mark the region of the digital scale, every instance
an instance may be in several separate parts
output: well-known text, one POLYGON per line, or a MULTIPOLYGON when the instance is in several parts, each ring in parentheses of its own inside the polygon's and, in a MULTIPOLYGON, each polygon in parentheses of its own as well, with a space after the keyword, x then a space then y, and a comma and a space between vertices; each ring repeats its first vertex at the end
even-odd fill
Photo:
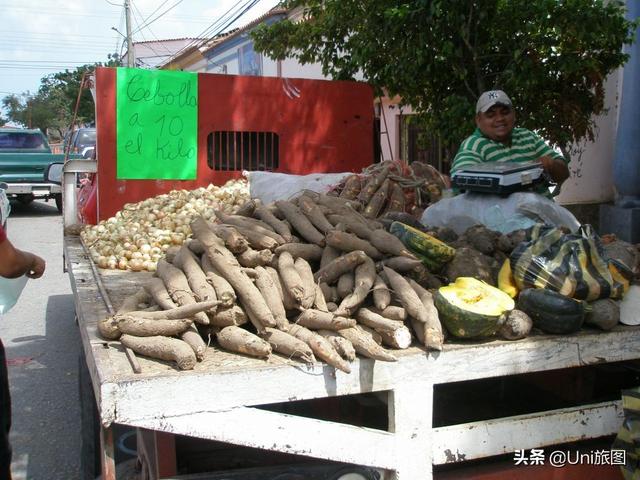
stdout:
POLYGON ((536 161, 528 162, 489 162, 465 167, 451 175, 452 186, 460 191, 479 192, 502 195, 520 191, 529 190, 541 184, 549 184, 550 180, 545 172, 541 163, 536 161))

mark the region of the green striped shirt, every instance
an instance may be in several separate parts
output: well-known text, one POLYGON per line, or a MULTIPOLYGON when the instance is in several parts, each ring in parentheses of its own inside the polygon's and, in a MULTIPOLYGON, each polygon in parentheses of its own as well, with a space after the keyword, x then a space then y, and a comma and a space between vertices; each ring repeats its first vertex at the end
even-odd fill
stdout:
POLYGON ((463 167, 488 162, 501 162, 508 161, 519 162, 534 161, 545 155, 568 163, 564 156, 550 148, 540 136, 529 130, 522 128, 513 128, 510 145, 486 138, 477 127, 473 134, 462 142, 460 148, 453 161, 451 169, 452 174, 463 167))

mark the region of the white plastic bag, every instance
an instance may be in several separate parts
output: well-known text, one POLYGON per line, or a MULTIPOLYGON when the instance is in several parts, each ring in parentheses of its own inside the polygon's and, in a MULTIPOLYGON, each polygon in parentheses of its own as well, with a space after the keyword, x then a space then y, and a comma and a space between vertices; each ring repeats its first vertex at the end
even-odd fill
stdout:
POLYGON ((23 275, 23 276, 11 279, 0 276, 0 315, 8 312, 16 303, 23 289, 27 282, 27 277, 23 275))
POLYGON ((461 234, 473 225, 482 224, 488 228, 505 234, 518 229, 525 229, 537 223, 542 223, 558 227, 565 226, 575 233, 581 224, 569 211, 552 200, 538 194, 530 192, 516 192, 506 197, 502 196, 480 193, 466 193, 449 198, 445 198, 430 206, 424 211, 421 219, 422 223, 431 227, 445 226, 453 229, 457 234, 461 234))
POLYGON ((340 182, 344 177, 352 174, 351 172, 322 174, 318 173, 303 175, 256 171, 244 172, 249 184, 250 194, 251 199, 258 199, 265 204, 278 200, 286 200, 291 198, 303 190, 309 190, 320 193, 324 193, 329 191, 330 187, 340 182))

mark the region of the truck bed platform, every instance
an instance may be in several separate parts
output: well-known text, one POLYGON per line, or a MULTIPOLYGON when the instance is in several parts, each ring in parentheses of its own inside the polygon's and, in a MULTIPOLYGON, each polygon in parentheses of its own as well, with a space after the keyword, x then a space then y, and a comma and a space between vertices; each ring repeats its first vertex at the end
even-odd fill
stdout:
MULTIPOLYGON (((585 329, 574 335, 534 335, 519 341, 446 342, 442 352, 428 352, 418 346, 395 352, 398 362, 384 362, 358 358, 352 364, 352 372, 348 375, 320 362, 309 366, 275 354, 267 360, 255 359, 209 347, 206 358, 190 371, 179 371, 168 363, 137 356, 142 372, 135 373, 119 342, 104 341, 97 333, 97 321, 109 314, 108 302, 117 308, 126 296, 136 291, 151 274, 96 269, 78 237, 66 236, 64 251, 75 300, 77 319, 102 425, 106 429, 116 423, 157 432, 182 435, 372 467, 387 471, 385 478, 428 479, 432 477, 432 466, 487 457, 527 449, 610 435, 617 431, 622 421, 622 407, 618 400, 511 417, 434 428, 432 421, 434 385, 640 359, 640 328, 620 325, 610 332, 585 329), (262 405, 355 394, 367 392, 388 392, 389 431, 284 414, 255 408, 262 405)), ((112 466, 103 467, 103 478, 109 478, 112 466)))

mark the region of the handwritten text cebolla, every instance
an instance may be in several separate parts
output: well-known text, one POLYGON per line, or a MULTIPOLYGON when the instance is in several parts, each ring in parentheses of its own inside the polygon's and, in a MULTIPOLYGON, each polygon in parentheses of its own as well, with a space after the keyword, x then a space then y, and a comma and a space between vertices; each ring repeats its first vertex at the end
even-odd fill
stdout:
POLYGON ((155 88, 148 88, 148 85, 140 75, 134 75, 128 82, 126 90, 128 100, 132 102, 151 102, 155 105, 176 105, 182 107, 197 107, 196 92, 191 92, 191 83, 186 81, 180 84, 178 90, 170 91, 162 86, 162 83, 159 79, 155 84, 155 88))

